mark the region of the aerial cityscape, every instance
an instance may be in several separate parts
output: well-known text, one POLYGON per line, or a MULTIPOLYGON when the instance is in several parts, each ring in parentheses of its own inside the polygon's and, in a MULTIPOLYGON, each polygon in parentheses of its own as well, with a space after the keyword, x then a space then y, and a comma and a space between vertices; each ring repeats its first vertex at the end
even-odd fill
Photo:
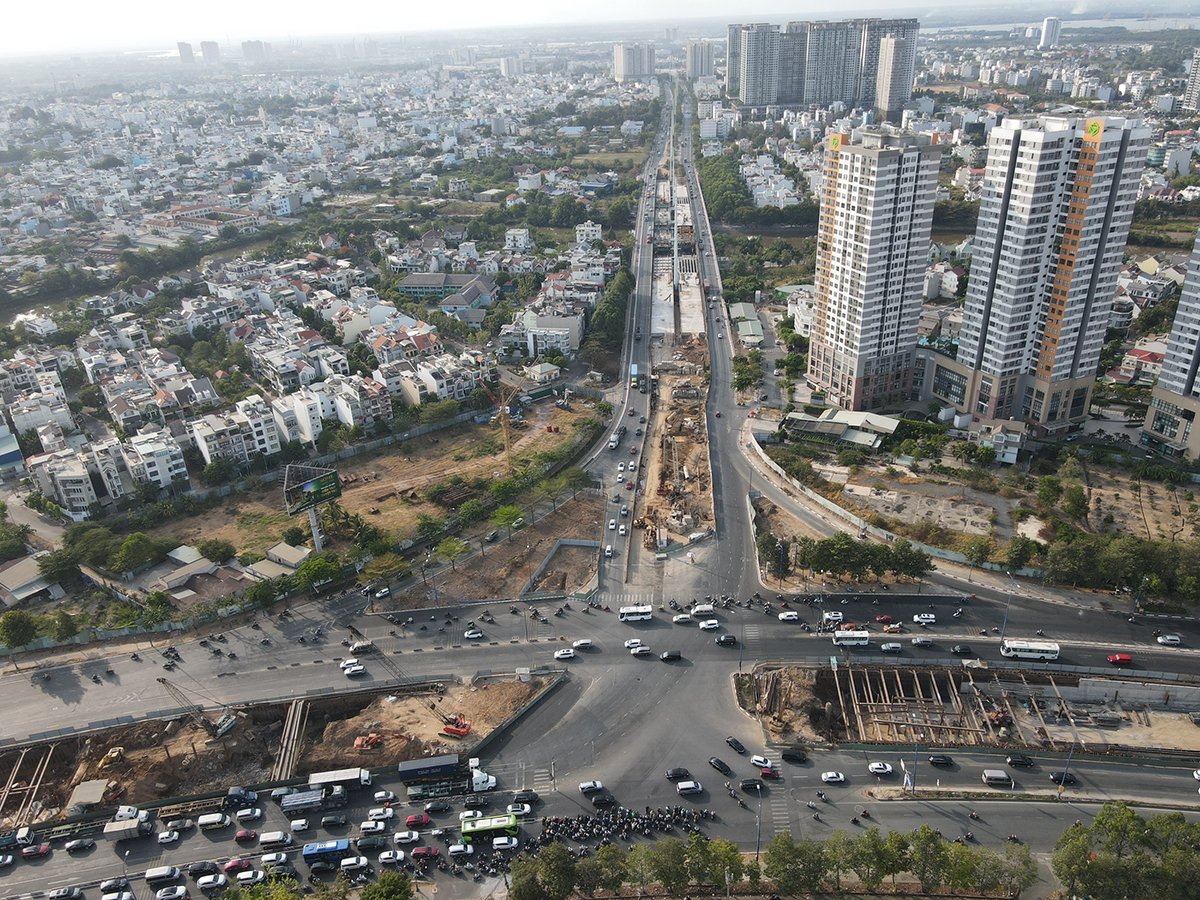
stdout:
POLYGON ((288 15, 218 6, 151 17, 25 8, 0 44, 0 712, 0 898, 87 900, 665 897, 938 896, 1186 900, 1200 896, 1200 32, 1190 7, 774 8, 752 14, 715 4, 579 11, 544 8, 365 9, 329 30, 304 6, 288 15))

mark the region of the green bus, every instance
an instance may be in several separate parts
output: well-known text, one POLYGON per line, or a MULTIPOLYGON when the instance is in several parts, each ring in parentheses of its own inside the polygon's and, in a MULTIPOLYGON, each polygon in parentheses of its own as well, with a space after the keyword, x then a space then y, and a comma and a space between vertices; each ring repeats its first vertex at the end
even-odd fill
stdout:
POLYGON ((489 841, 493 838, 505 836, 514 837, 519 834, 520 828, 516 815, 501 815, 470 820, 462 823, 461 830, 461 838, 464 843, 472 843, 476 838, 489 841))

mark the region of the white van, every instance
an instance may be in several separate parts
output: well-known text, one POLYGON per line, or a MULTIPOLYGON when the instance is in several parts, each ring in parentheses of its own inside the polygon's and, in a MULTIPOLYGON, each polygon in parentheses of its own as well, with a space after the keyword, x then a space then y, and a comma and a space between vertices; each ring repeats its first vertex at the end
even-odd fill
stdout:
POLYGON ((149 869, 145 873, 144 878, 147 884, 153 886, 166 884, 177 881, 180 876, 180 870, 173 866, 162 866, 149 869))
POLYGON ((212 813, 199 816, 197 823, 198 827, 202 830, 209 830, 226 827, 230 825, 231 821, 229 817, 222 813, 212 813))
POLYGON ((352 643, 349 648, 349 653, 352 655, 356 655, 366 653, 372 651, 374 647, 373 643, 368 640, 363 640, 352 643))
POLYGON ((605 558, 613 558, 613 548, 611 544, 605 546, 604 554, 605 558))
POLYGON ((701 619, 712 618, 715 613, 713 604, 700 604, 693 607, 690 612, 693 619, 701 619))
POLYGON ((999 787, 1013 787, 1014 783, 1012 778, 1005 770, 995 770, 985 769, 982 774, 982 780, 985 785, 999 787))
POLYGON ((282 831, 273 831, 260 834, 260 846, 265 849, 270 849, 290 846, 294 840, 290 833, 282 831))

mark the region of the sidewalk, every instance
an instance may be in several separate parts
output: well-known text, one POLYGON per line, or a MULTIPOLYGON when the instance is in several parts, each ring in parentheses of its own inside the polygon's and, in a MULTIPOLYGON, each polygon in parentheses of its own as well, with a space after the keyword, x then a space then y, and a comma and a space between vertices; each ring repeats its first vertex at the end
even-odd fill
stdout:
MULTIPOLYGON (((1114 596, 1109 592, 1076 589, 1044 583, 1031 579, 1010 578, 1006 573, 973 568, 965 564, 935 558, 936 572, 956 582, 956 589, 970 593, 973 586, 1001 593, 1012 592, 1044 601, 1091 611, 1106 610, 1122 610, 1133 613, 1132 598, 1114 596)), ((762 462, 757 453, 747 447, 746 443, 753 440, 751 420, 747 419, 741 430, 744 439, 739 442, 744 456, 757 475, 787 494, 792 502, 813 516, 829 516, 826 510, 808 501, 762 462)), ((843 520, 841 529, 831 523, 829 533, 854 529, 853 524, 843 520)))

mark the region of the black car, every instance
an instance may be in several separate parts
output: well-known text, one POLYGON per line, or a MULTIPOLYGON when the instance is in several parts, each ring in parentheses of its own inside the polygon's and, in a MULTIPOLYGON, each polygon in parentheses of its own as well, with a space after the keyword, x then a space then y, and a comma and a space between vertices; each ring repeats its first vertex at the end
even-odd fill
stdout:
POLYGON ((731 747, 737 753, 741 755, 745 754, 746 750, 745 746, 736 738, 730 735, 726 740, 727 745, 731 747))
POLYGON ((317 860, 309 864, 311 874, 332 873, 338 872, 338 863, 325 860, 317 860))
POLYGON ((487 797, 481 796, 469 796, 464 800, 463 805, 465 809, 486 809, 489 805, 489 801, 487 797))
POLYGON ((451 811, 451 805, 447 800, 441 799, 435 799, 425 803, 424 810, 425 813, 443 813, 451 811))
POLYGON ((722 760, 715 756, 709 759, 709 764, 715 769, 719 771, 725 776, 729 777, 733 775, 731 768, 722 760))
POLYGON ((370 835, 355 839, 355 845, 360 852, 380 850, 387 849, 389 845, 389 838, 385 835, 370 835))
POLYGON ((514 804, 522 803, 532 805, 539 801, 539 795, 534 790, 521 790, 514 793, 512 800, 514 804))
POLYGON ((972 650, 969 645, 961 644, 956 644, 951 648, 951 652, 953 655, 964 656, 968 656, 972 654, 972 650))
POLYGON ((220 873, 221 869, 217 863, 209 861, 198 861, 188 864, 185 868, 186 874, 194 879, 209 875, 220 873))
POLYGON ((1013 767, 1030 768, 1034 766, 1035 762, 1031 757, 1025 755, 1015 754, 1007 757, 1006 761, 1008 765, 1013 767))
POLYGON ((744 778, 739 781, 739 786, 742 791, 757 793, 762 790, 764 785, 760 778, 744 778))
POLYGON ((327 815, 322 817, 321 822, 321 826, 326 829, 336 827, 346 827, 348 823, 347 817, 343 815, 327 815))
POLYGON ((688 769, 683 767, 676 767, 667 770, 666 775, 667 780, 672 781, 679 781, 689 779, 690 773, 688 769))
POLYGON ((91 850, 95 848, 95 841, 90 838, 83 838, 79 839, 74 839, 66 842, 64 849, 69 853, 82 852, 91 850))
POLYGON ((1072 774, 1068 772, 1055 772, 1050 775, 1050 780, 1054 783, 1060 785, 1073 785, 1077 783, 1076 777, 1072 774))
POLYGON ((781 757, 783 761, 791 763, 802 764, 807 762, 807 755, 804 749, 798 748, 789 748, 782 751, 781 757))
POLYGON ((617 805, 616 797, 604 792, 591 795, 591 802, 597 808, 607 808, 617 805))
POLYGON ((953 765, 952 759, 949 755, 943 754, 931 754, 928 758, 929 764, 936 767, 949 767, 953 765))
POLYGON ((715 637, 715 643, 719 646, 734 646, 737 644, 737 640, 735 636, 731 634, 723 634, 715 637))

